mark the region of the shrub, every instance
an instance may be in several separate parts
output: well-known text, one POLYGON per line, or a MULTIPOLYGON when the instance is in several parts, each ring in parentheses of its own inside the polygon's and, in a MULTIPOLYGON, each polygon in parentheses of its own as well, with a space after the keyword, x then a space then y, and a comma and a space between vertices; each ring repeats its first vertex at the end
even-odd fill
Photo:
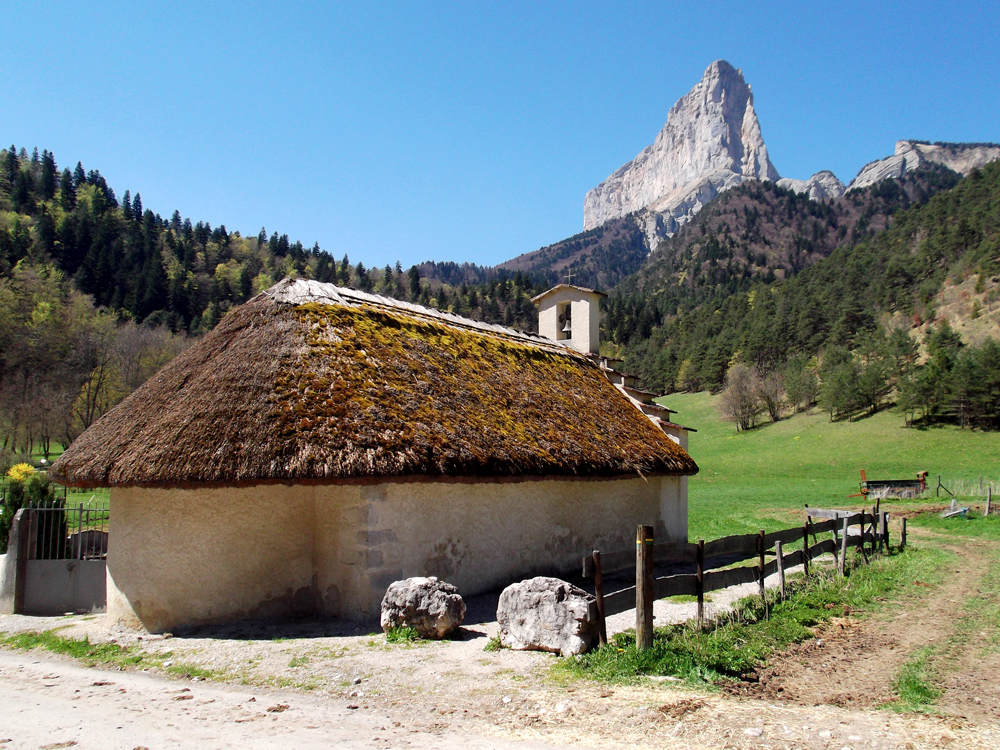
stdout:
POLYGON ((7 471, 7 475, 14 482, 23 484, 27 479, 37 473, 34 467, 27 463, 19 463, 14 465, 7 471))
MULTIPOLYGON (((23 507, 46 508, 63 508, 62 501, 56 499, 54 489, 46 475, 36 472, 29 464, 17 464, 8 471, 10 480, 6 496, 0 506, 0 550, 7 551, 11 526, 17 511, 23 507)), ((48 534, 38 534, 39 550, 45 549, 48 554, 61 555, 65 544, 66 528, 64 513, 55 513, 54 523, 47 525, 48 534)))

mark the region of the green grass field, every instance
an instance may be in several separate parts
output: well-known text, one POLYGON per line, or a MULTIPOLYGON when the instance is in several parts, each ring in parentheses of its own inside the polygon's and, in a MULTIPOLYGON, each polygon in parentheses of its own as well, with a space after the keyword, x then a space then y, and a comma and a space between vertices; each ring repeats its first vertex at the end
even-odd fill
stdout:
POLYGON ((689 537, 693 540, 781 527, 803 522, 802 506, 835 507, 860 506, 861 498, 847 499, 859 491, 860 469, 866 469, 869 479, 911 479, 921 470, 928 471, 929 496, 933 501, 938 474, 946 487, 977 486, 979 477, 1000 479, 1000 434, 957 429, 951 426, 927 429, 904 428, 899 414, 888 411, 854 422, 831 423, 827 414, 815 410, 746 432, 737 433, 733 424, 721 421, 715 407, 717 398, 706 393, 672 395, 659 401, 678 411, 674 421, 699 430, 690 436, 689 450, 701 470, 689 483, 689 537))

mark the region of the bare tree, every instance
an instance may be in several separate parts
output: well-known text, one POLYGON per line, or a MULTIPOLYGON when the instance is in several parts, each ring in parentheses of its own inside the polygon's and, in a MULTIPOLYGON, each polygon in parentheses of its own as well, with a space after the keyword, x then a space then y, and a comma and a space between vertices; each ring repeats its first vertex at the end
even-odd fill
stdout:
POLYGON ((720 395, 719 406, 723 419, 733 422, 737 425, 737 431, 752 429, 756 424, 756 420, 764 410, 760 397, 760 379, 754 370, 742 364, 734 364, 729 369, 726 375, 724 387, 720 395))
POLYGON ((48 264, 19 263, 8 277, 0 278, 0 451, 29 453, 39 445, 47 457, 54 438, 66 445, 187 346, 187 338, 173 334, 164 327, 150 328, 130 322, 122 323, 116 313, 94 307, 93 299, 74 290, 60 272, 48 264))
POLYGON ((759 399, 767 411, 772 421, 776 423, 780 418, 781 404, 784 394, 783 380, 780 374, 774 369, 765 374, 757 376, 757 386, 759 399))

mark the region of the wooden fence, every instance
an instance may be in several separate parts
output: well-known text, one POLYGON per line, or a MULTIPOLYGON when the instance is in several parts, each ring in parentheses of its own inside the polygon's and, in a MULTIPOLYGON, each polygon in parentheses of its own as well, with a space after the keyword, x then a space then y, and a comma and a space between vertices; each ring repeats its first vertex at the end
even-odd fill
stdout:
MULTIPOLYGON (((704 625, 704 594, 737 585, 756 582, 763 598, 766 578, 778 573, 781 596, 785 593, 784 570, 801 564, 808 577, 810 561, 824 554, 832 554, 840 574, 844 574, 846 553, 849 547, 858 547, 867 563, 868 556, 888 547, 888 514, 883 512, 826 510, 806 507, 806 521, 802 526, 768 533, 763 530, 756 534, 729 536, 707 542, 700 539, 698 543, 654 543, 652 526, 638 526, 635 549, 603 553, 598 550, 583 558, 583 577, 594 579, 601 643, 607 643, 605 617, 636 608, 636 640, 641 649, 652 646, 653 600, 671 596, 688 595, 697 597, 698 625, 704 625), (603 589, 603 575, 635 568, 637 585, 606 593, 603 589), (653 568, 656 563, 693 565, 696 572, 654 577, 653 568), (754 559, 755 565, 736 567, 728 566, 754 559), (801 549, 786 551, 788 546, 801 541, 801 549), (831 537, 820 541, 816 535, 830 533, 831 537)), ((905 522, 903 518, 901 544, 905 546, 905 522)))

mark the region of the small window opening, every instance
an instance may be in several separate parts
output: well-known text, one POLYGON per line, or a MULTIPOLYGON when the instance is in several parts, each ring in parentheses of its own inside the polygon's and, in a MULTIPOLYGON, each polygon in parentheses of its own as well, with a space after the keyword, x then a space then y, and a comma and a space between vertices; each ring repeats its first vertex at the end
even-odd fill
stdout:
POLYGON ((572 337, 571 303, 565 303, 559 306, 559 311, 557 333, 557 340, 566 340, 572 337))

